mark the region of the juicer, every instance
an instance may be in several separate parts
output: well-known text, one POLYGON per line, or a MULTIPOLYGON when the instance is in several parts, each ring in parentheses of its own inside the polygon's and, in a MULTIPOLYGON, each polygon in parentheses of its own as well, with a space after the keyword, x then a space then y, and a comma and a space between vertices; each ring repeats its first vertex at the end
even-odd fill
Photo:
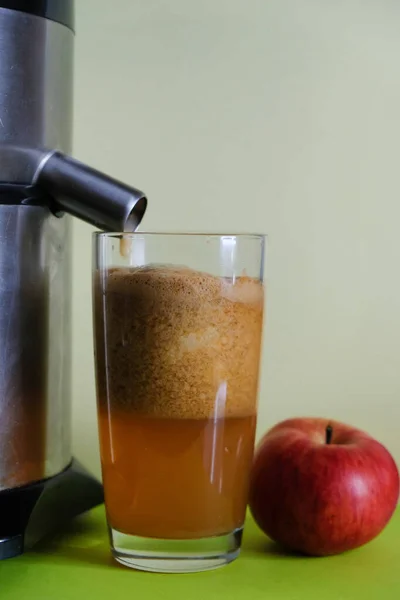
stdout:
POLYGON ((71 457, 71 214, 105 231, 134 231, 143 217, 147 201, 143 193, 71 158, 74 9, 72 0, 0 0, 0 559, 17 556, 65 520, 103 501, 102 486, 71 457))

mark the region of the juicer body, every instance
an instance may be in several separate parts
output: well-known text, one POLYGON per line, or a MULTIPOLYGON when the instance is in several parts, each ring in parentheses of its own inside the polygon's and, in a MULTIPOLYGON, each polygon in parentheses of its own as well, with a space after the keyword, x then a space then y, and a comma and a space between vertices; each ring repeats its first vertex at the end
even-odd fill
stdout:
POLYGON ((29 159, 29 151, 39 148, 50 148, 71 152, 72 116, 72 93, 73 31, 64 24, 21 11, 0 7, 0 323, 0 491, 21 486, 52 476, 66 468, 71 459, 70 422, 71 392, 70 388, 71 346, 70 326, 71 286, 71 264, 70 215, 55 216, 45 196, 31 190, 33 164, 29 159))

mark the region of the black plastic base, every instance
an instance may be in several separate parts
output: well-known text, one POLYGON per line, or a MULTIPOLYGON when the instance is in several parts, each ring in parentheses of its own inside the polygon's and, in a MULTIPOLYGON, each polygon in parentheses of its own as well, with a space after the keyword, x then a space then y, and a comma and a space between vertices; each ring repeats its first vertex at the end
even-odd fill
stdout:
POLYGON ((34 484, 27 486, 0 492, 0 560, 18 556, 31 547, 46 535, 54 531, 68 520, 103 502, 103 490, 101 484, 82 467, 77 461, 73 460, 70 466, 58 475, 34 484))

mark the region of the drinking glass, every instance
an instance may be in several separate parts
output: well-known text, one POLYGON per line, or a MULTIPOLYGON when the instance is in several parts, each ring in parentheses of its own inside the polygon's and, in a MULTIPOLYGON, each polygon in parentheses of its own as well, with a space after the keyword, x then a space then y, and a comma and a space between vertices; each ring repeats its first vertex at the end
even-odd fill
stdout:
POLYGON ((95 233, 94 237, 93 290, 97 398, 101 458, 107 518, 113 555, 120 563, 138 569, 162 572, 190 572, 212 569, 232 561, 239 554, 246 509, 255 433, 264 301, 263 271, 265 239, 263 235, 228 235, 147 233, 95 233))

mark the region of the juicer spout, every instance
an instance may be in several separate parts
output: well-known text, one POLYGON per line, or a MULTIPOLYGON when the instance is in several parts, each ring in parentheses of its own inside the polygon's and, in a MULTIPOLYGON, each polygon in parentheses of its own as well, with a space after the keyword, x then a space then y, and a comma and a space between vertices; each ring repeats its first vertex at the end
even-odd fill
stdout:
POLYGON ((100 172, 60 152, 54 151, 44 155, 40 161, 33 178, 33 184, 51 196, 59 207, 66 212, 87 222, 103 230, 114 232, 134 232, 142 220, 147 206, 147 198, 143 192, 127 185, 100 172))

